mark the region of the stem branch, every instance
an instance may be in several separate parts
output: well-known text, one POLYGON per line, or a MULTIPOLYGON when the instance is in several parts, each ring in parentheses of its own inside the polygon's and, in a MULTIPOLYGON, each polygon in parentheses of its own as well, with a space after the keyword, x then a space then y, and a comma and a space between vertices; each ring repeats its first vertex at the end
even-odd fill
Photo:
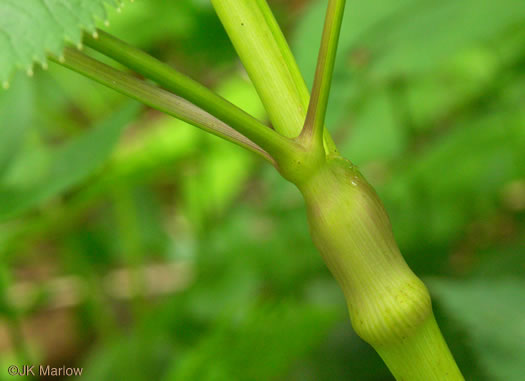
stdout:
MULTIPOLYGON (((284 36, 266 0, 211 0, 212 4, 250 77, 269 115, 271 121, 276 130, 287 137, 294 138, 299 135, 304 124, 309 101, 309 93, 303 78, 284 36)), ((329 133, 325 129, 324 142, 326 152, 336 154, 337 150, 329 133)))
POLYGON ((167 90, 187 100, 247 137, 265 150, 276 159, 286 156, 287 152, 294 149, 294 144, 288 139, 263 124, 255 118, 206 87, 139 49, 133 47, 103 31, 99 30, 97 39, 86 33, 84 40, 86 45, 113 59, 147 78, 152 80, 167 90))
POLYGON ((171 93, 93 59, 75 49, 65 48, 63 62, 50 58, 54 61, 70 69, 152 107, 225 139, 258 154, 275 165, 274 160, 266 151, 246 137, 211 115, 189 102, 171 93))
POLYGON ((301 133, 301 138, 306 140, 307 147, 311 144, 322 147, 324 125, 336 55, 339 38, 346 0, 330 0, 328 5, 321 45, 318 58, 317 65, 312 94, 308 108, 304 127, 301 133))

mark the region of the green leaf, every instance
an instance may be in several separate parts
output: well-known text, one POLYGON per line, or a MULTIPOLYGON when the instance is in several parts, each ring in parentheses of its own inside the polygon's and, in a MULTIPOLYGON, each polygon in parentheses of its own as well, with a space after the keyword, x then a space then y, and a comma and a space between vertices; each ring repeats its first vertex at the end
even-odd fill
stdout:
POLYGON ((98 126, 73 139, 62 146, 49 151, 36 152, 32 155, 23 156, 10 167, 0 186, 0 220, 12 217, 25 211, 81 182, 102 164, 112 151, 124 127, 137 115, 138 106, 134 103, 126 107, 98 126))
POLYGON ((0 63, 0 80, 6 88, 11 75, 15 69, 24 69, 31 76, 33 63, 37 62, 46 67, 47 63, 46 56, 48 54, 59 56, 67 42, 77 45, 81 43, 83 31, 95 32, 96 20, 107 20, 105 4, 120 6, 123 0, 0 0, 0 63))
POLYGON ((493 280, 450 281, 434 279, 429 282, 430 289, 448 314, 466 330, 472 349, 480 358, 485 369, 491 375, 490 379, 496 381, 523 381, 523 359, 522 355, 525 351, 525 295, 523 291, 525 287, 525 283, 522 279, 493 280))

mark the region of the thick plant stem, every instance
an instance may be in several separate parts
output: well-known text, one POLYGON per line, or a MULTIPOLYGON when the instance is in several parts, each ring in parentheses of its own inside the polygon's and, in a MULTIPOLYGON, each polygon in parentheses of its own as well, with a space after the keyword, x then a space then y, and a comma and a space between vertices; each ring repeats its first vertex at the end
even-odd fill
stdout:
POLYGON ((306 114, 307 104, 300 95, 300 91, 291 72, 289 58, 284 55, 257 1, 253 0, 212 0, 213 5, 249 75, 256 88, 276 130, 289 137, 295 137, 301 129, 306 114))
MULTIPOLYGON (((309 93, 295 60, 285 39, 268 5, 265 0, 211 0, 214 7, 240 58, 254 84, 275 129, 285 136, 294 138, 298 136, 304 124, 309 101, 309 93)), ((325 150, 329 153, 337 153, 336 148, 329 133, 325 129, 324 138, 325 150)))
MULTIPOLYGON (((324 155, 313 155, 308 145, 304 144, 306 154, 289 159, 281 168, 281 174, 299 188, 306 202, 311 235, 323 258, 344 292, 353 326, 358 335, 375 348, 398 381, 460 381, 464 380, 440 332, 433 315, 429 293, 423 283, 409 268, 396 245, 388 217, 379 199, 372 188, 350 162, 339 156, 324 130, 324 155)), ((265 106, 276 129, 287 136, 294 137, 301 131, 307 106, 303 82, 286 43, 265 0, 211 0, 265 106)), ((343 0, 330 0, 316 79, 317 83, 311 115, 305 127, 321 126, 324 118, 331 74, 344 2, 343 0)), ((308 141, 299 136, 298 143, 308 141)))
POLYGON ((306 201, 311 235, 324 260, 343 290, 347 302, 352 324, 357 334, 376 349, 398 381, 459 381, 463 378, 440 332, 433 315, 429 293, 423 283, 409 268, 398 249, 393 236, 389 220, 381 202, 372 188, 350 162, 340 157, 331 157, 318 171, 303 182, 297 184, 306 201))
POLYGON ((454 360, 432 313, 415 331, 412 335, 408 336, 398 342, 387 345, 375 345, 374 347, 387 365, 397 380, 438 381, 436 380, 457 381, 463 381, 464 379, 454 360))

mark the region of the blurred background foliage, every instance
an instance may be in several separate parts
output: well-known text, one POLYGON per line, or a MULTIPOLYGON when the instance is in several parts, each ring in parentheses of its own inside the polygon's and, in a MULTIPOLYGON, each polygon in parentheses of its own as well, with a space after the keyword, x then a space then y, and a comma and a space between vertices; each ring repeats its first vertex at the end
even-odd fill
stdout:
MULTIPOLYGON (((3 370, 12 363, 82 366, 85 380, 371 380, 393 380, 376 354, 352 332, 342 295, 310 241, 300 193, 255 156, 181 122, 148 109, 60 67, 53 66, 47 71, 37 70, 34 78, 15 77, 10 90, 0 94, 0 365, 3 370)), ((358 165, 386 203, 400 247, 413 270, 425 279, 434 297, 434 308, 447 340, 468 380, 520 381, 525 371, 525 5, 522 0, 369 0, 348 2, 327 122, 342 153, 358 165)), ((263 121, 265 114, 208 0, 149 0, 124 7, 122 15, 112 14, 109 31, 198 79, 263 121)), ((326 1, 276 0, 270 2, 287 35, 308 84, 313 77, 326 1)), ((10 377, 2 370, 0 380, 10 377)))

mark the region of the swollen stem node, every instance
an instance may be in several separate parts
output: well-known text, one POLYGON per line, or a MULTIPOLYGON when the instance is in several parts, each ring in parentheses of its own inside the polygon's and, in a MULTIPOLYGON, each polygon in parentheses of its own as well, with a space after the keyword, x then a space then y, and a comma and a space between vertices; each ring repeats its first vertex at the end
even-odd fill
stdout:
POLYGON ((344 293, 353 327, 359 336, 374 347, 398 380, 423 381, 464 380, 440 332, 433 315, 429 293, 423 283, 409 268, 396 245, 388 216, 376 193, 359 172, 357 168, 344 158, 338 156, 328 158, 323 166, 306 181, 297 185, 305 199, 311 236, 328 267, 339 283, 344 293))

